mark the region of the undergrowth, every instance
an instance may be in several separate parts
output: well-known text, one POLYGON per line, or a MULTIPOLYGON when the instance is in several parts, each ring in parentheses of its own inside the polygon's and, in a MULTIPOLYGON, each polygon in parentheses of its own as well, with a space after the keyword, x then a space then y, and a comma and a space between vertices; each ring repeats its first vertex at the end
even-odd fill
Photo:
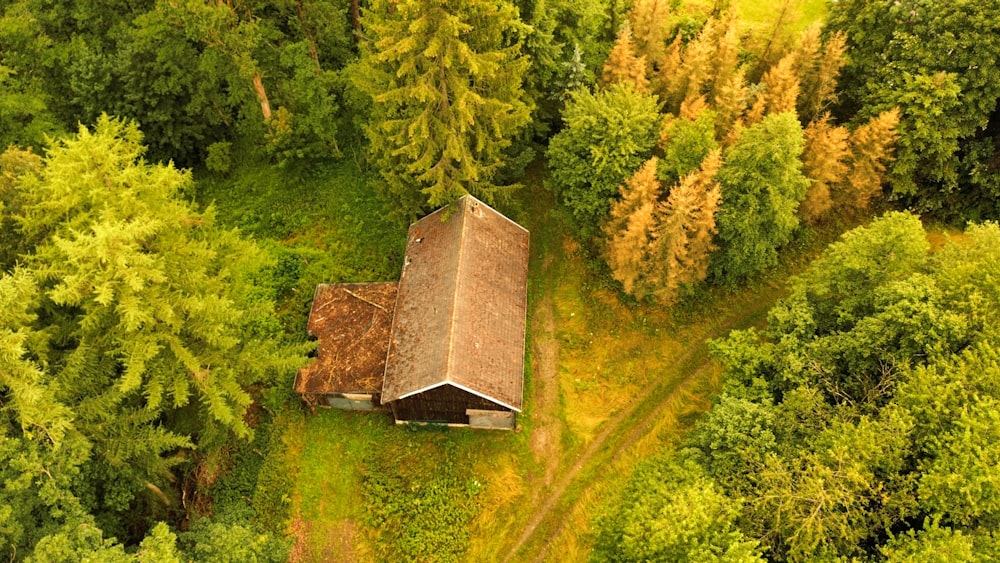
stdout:
POLYGON ((367 459, 362 477, 363 500, 367 508, 365 521, 376 532, 375 555, 379 561, 460 561, 469 545, 469 525, 481 509, 477 501, 485 483, 464 469, 472 466, 448 440, 444 439, 433 445, 426 440, 406 441, 381 450, 367 459))

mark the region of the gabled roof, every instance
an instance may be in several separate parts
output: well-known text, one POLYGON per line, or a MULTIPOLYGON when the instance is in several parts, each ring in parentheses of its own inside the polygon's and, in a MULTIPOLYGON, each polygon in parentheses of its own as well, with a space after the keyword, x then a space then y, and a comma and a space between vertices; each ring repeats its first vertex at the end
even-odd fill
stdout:
POLYGON ((378 393, 381 388, 388 346, 392 315, 398 283, 336 284, 317 285, 307 326, 309 334, 319 339, 315 361, 299 371, 295 381, 295 392, 307 394, 353 393, 365 394, 378 393))
POLYGON ((409 229, 406 256, 399 286, 382 392, 383 404, 444 385, 451 385, 517 411, 521 411, 522 401, 524 345, 527 304, 526 289, 529 234, 526 230, 472 196, 464 196, 449 206, 438 210, 413 224, 409 229))

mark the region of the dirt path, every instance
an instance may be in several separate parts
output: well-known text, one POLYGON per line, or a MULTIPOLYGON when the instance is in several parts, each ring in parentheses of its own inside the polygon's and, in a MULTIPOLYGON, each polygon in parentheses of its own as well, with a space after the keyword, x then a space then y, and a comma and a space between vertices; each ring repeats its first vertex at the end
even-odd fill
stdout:
MULTIPOLYGON (((565 515, 565 510, 555 515, 554 510, 585 467, 594 462, 600 452, 602 458, 615 459, 649 431, 653 426, 657 416, 665 410, 672 402, 679 399, 687 389, 697 384, 710 365, 707 353, 707 340, 722 335, 736 327, 747 325, 766 311, 775 299, 761 299, 729 316, 700 341, 698 345, 690 348, 674 362, 690 373, 680 381, 662 381, 648 388, 632 402, 606 422, 602 429, 578 456, 571 465, 564 470, 554 484, 545 488, 541 495, 544 499, 533 498, 536 509, 519 537, 503 558, 503 562, 526 560, 526 554, 518 554, 533 538, 542 524, 552 519, 565 515), (640 408, 650 411, 648 415, 638 420, 630 419, 640 408), (622 437, 612 443, 611 452, 604 453, 609 439, 613 435, 622 437), (695 365, 686 365, 697 357, 705 357, 695 365)), ((556 355, 553 376, 556 388, 556 401, 558 401, 558 343, 554 337, 554 322, 551 331, 539 330, 533 334, 535 350, 554 346, 556 355), (552 343, 543 342, 550 338, 552 343)), ((534 561, 544 561, 548 553, 549 540, 559 536, 564 520, 555 526, 548 528, 544 539, 534 542, 543 546, 534 557, 534 561)), ((553 416, 555 403, 546 415, 553 416)))
POLYGON ((536 423, 531 431, 530 444, 536 460, 544 465, 544 473, 539 491, 548 488, 552 483, 559 465, 559 458, 551 454, 559 449, 562 437, 562 423, 556 415, 559 401, 558 361, 559 345, 555 334, 554 305, 551 298, 545 297, 536 305, 532 320, 533 337, 532 353, 532 372, 534 388, 534 399, 533 410, 536 423))

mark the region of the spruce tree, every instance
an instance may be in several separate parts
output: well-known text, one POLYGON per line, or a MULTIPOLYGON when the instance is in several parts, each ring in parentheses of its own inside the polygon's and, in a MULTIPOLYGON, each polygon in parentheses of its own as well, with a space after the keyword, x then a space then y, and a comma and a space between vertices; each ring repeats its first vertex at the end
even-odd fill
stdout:
POLYGON ((357 86, 369 95, 373 104, 366 128, 372 160, 381 175, 388 193, 397 200, 401 213, 413 217, 429 207, 440 206, 468 192, 492 202, 506 187, 495 182, 512 139, 528 123, 531 111, 521 84, 529 65, 517 38, 524 32, 515 7, 507 1, 380 0, 373 2, 361 20, 369 40, 363 44, 360 70, 355 76, 357 86))

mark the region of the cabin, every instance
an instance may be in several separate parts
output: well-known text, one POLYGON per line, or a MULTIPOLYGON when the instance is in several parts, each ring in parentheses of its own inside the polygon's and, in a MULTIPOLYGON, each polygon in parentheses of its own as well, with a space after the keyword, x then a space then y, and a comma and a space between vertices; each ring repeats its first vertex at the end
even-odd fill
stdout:
POLYGON ((397 423, 432 423, 482 428, 513 429, 522 406, 524 349, 527 306, 528 231, 472 196, 466 196, 416 222, 409 229, 403 269, 398 284, 332 284, 318 287, 309 320, 308 332, 319 340, 315 361, 296 376, 295 388, 307 404, 356 410, 385 408, 391 412, 397 423))

